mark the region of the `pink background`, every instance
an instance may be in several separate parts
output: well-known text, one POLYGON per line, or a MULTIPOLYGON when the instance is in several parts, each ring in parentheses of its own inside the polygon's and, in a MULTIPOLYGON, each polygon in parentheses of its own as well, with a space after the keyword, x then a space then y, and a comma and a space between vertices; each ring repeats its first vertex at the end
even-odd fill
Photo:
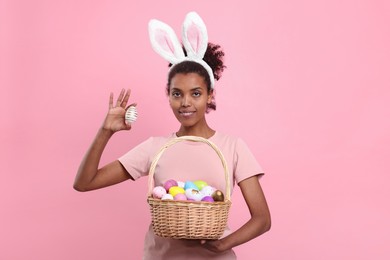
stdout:
MULTIPOLYGON (((164 135, 177 130, 178 125, 170 110, 164 90, 167 65, 150 47, 146 24, 152 17, 164 20, 178 32, 186 12, 195 10, 202 16, 208 26, 211 41, 221 44, 226 52, 227 69, 217 87, 217 110, 208 116, 209 123, 219 131, 240 136, 247 142, 268 174, 261 181, 271 209, 273 224, 271 232, 235 249, 240 259, 390 259, 390 213, 389 209, 390 155, 390 72, 390 6, 388 1, 371 0, 289 1, 197 1, 196 6, 188 1, 101 1, 1 0, 0 5, 0 53, 1 119, 0 246, 0 259, 141 259, 144 232, 150 220, 146 198, 146 179, 88 193, 78 193, 71 188, 80 161, 105 116, 110 91, 119 92, 121 88, 132 87, 132 101, 137 102, 140 116, 132 131, 116 134, 108 146, 101 163, 113 160, 150 135, 164 135)), ((230 224, 235 229, 249 216, 238 188, 233 197, 230 224)))

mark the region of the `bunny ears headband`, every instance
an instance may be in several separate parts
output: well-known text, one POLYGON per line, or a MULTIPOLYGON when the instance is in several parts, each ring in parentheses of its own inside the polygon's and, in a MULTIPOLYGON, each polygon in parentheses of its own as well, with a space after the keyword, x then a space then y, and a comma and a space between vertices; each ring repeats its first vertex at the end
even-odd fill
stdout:
POLYGON ((214 88, 214 76, 211 68, 203 59, 205 53, 207 49, 208 41, 208 36, 206 27, 200 16, 195 12, 191 12, 186 15, 182 28, 182 42, 188 56, 185 56, 182 46, 172 28, 168 25, 156 19, 152 19, 149 23, 149 35, 152 47, 158 54, 173 65, 173 66, 184 61, 193 61, 198 63, 205 68, 209 75, 212 89, 214 88))

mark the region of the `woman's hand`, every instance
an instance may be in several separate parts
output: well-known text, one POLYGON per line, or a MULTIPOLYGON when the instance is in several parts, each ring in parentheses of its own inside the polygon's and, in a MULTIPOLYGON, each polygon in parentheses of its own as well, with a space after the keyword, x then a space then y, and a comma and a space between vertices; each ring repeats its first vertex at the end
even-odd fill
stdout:
MULTIPOLYGON (((126 124, 125 119, 126 108, 130 95, 130 89, 124 90, 126 89, 122 89, 119 96, 118 97, 116 102, 114 106, 113 97, 113 93, 110 93, 109 104, 109 109, 106 117, 103 124, 103 129, 106 130, 110 131, 114 133, 121 130, 128 130, 132 129, 130 124, 126 124)), ((136 104, 132 104, 133 106, 136 104)))
POLYGON ((221 240, 201 240, 200 243, 209 250, 216 253, 220 253, 228 249, 226 248, 224 248, 222 243, 221 240))
POLYGON ((126 106, 130 96, 130 90, 125 91, 123 88, 114 107, 113 100, 113 93, 110 94, 109 105, 109 110, 102 126, 99 130, 89 149, 87 151, 79 167, 73 186, 77 191, 87 191, 101 188, 116 184, 131 178, 130 174, 123 167, 118 160, 116 160, 100 168, 99 167, 99 163, 103 152, 109 140, 114 132, 121 130, 129 130, 132 126, 125 124, 125 118, 126 106))

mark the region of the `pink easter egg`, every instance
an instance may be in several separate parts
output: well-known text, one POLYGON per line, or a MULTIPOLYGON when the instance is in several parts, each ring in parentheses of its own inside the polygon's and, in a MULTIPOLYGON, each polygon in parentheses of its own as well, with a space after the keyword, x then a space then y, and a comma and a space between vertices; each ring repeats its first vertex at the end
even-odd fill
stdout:
POLYGON ((179 193, 174 196, 174 200, 180 201, 187 200, 187 199, 186 195, 182 193, 179 193))
POLYGON ((169 180, 168 180, 164 183, 164 187, 166 191, 167 192, 168 192, 170 188, 174 186, 178 186, 178 185, 177 181, 176 181, 172 179, 169 180))
POLYGON ((166 193, 166 191, 164 187, 160 186, 155 186, 152 192, 153 199, 154 198, 161 199, 166 193))

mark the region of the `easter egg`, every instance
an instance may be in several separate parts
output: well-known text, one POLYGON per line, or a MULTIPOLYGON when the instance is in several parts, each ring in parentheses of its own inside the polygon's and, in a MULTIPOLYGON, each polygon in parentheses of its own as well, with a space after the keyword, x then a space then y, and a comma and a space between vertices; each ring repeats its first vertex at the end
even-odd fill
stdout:
POLYGON ((170 194, 167 194, 163 195, 164 196, 160 199, 163 200, 173 200, 174 199, 172 195, 170 194))
POLYGON ((199 190, 197 186, 195 185, 196 184, 190 181, 186 181, 184 186, 184 190, 191 189, 195 189, 199 190))
POLYGON ((186 195, 182 193, 179 193, 174 196, 174 200, 178 200, 179 202, 179 200, 184 201, 182 200, 187 200, 187 199, 186 195))
POLYGON ((205 181, 199 180, 192 182, 197 186, 198 190, 202 190, 205 186, 209 186, 208 185, 205 181))
POLYGON ((183 193, 184 194, 185 192, 183 188, 176 186, 172 186, 171 188, 170 186, 169 193, 170 194, 174 197, 179 193, 183 193))
POLYGON ((208 202, 214 202, 214 199, 210 196, 204 196, 201 201, 208 202))
POLYGON ((155 186, 152 192, 153 199, 154 198, 161 199, 163 196, 164 195, 166 194, 166 191, 164 187, 160 186, 155 186))
POLYGON ((211 196, 216 190, 217 189, 211 186, 206 186, 202 188, 200 192, 205 196, 211 196))
POLYGON ((131 123, 136 121, 138 113, 137 114, 137 110, 136 106, 132 106, 134 105, 130 106, 127 110, 125 114, 125 121, 127 124, 131 124, 131 123))
POLYGON ((174 186, 178 186, 178 185, 177 181, 176 181, 172 179, 169 179, 171 180, 167 180, 164 184, 164 187, 167 192, 168 192, 171 187, 174 186))
POLYGON ((223 191, 217 190, 212 194, 212 199, 213 197, 214 201, 224 201, 224 194, 221 192, 223 191))
POLYGON ((194 189, 187 189, 186 191, 185 189, 185 194, 188 199, 191 200, 198 201, 202 201, 200 200, 204 197, 203 196, 199 191, 200 190, 194 189))
POLYGON ((177 184, 179 185, 176 185, 184 189, 185 183, 181 181, 177 181, 177 184))

